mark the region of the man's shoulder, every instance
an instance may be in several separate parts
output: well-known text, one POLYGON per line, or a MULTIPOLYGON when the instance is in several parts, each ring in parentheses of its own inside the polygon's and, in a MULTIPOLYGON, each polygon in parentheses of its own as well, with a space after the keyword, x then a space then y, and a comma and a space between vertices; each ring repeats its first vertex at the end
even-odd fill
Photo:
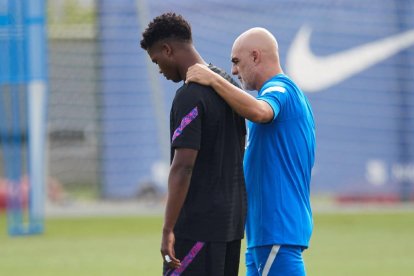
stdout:
POLYGON ((211 64, 210 63, 208 67, 211 68, 209 69, 220 75, 228 81, 234 85, 240 88, 240 85, 224 70, 218 67, 211 64))
MULTIPOLYGON (((200 97, 206 96, 205 93, 208 92, 215 92, 213 88, 210 86, 203 85, 195 82, 191 82, 187 84, 185 84, 178 89, 176 95, 188 95, 200 97)), ((222 69, 213 65, 210 64, 208 67, 213 71, 217 73, 237 87, 240 87, 236 81, 227 73, 222 69)))
POLYGON ((196 98, 201 98, 206 95, 203 94, 214 92, 213 88, 212 87, 199 84, 194 82, 189 82, 191 83, 185 84, 177 90, 177 96, 187 97, 196 98))
POLYGON ((199 92, 203 92, 206 90, 212 89, 210 87, 193 82, 191 82, 186 84, 185 84, 178 89, 177 90, 176 95, 182 95, 193 94, 199 92))
POLYGON ((272 93, 272 95, 284 95, 288 97, 291 95, 292 91, 300 91, 300 90, 292 80, 287 76, 283 74, 278 74, 267 81, 262 87, 259 92, 259 96, 263 96, 271 92, 279 92, 275 94, 272 93))
POLYGON ((289 86, 292 82, 287 76, 282 74, 278 74, 266 82, 263 86, 263 88, 268 87, 280 86, 285 87, 289 86))
POLYGON ((284 74, 281 74, 277 75, 272 79, 270 83, 276 86, 281 86, 287 89, 288 90, 296 90, 301 91, 301 90, 293 80, 288 76, 284 74))
POLYGON ((185 84, 177 90, 176 94, 173 101, 173 106, 178 107, 189 105, 194 105, 208 101, 207 99, 211 98, 212 96, 216 94, 212 88, 208 86, 200 85, 201 84, 190 82, 192 83, 185 84))

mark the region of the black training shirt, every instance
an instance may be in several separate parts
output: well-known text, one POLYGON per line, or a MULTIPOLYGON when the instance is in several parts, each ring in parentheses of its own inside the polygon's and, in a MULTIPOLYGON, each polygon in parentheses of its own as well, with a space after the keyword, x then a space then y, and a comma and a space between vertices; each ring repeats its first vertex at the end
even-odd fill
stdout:
MULTIPOLYGON (((184 85, 177 90, 171 109, 170 119, 171 141, 171 161, 173 157, 175 148, 186 148, 198 150, 198 154, 193 171, 188 193, 174 229, 175 234, 177 238, 199 241, 230 241, 243 238, 247 202, 243 171, 244 137, 246 133, 244 119, 235 113, 223 99, 210 87, 192 83, 184 85)), ((232 79, 220 69, 211 66, 209 67, 229 80, 232 79)))

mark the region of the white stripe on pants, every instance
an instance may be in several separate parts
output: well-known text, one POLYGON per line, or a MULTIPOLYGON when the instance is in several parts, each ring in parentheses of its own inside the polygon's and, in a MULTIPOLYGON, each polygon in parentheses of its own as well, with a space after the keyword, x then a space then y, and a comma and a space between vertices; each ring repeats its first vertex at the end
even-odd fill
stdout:
POLYGON ((273 246, 270 252, 263 270, 262 276, 267 276, 273 263, 280 248, 280 245, 273 245, 273 246))

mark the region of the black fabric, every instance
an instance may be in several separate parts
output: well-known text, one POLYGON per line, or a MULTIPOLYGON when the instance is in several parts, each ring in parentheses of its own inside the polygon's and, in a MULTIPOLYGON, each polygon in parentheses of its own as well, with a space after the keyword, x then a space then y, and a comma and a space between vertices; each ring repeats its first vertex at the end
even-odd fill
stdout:
MULTIPOLYGON (((173 160, 175 148, 188 148, 198 150, 198 154, 193 171, 189 191, 175 227, 174 231, 177 238, 201 241, 230 241, 243 238, 247 203, 242 163, 244 150, 245 123, 244 119, 237 115, 212 88, 194 83, 188 83, 178 89, 172 105, 170 120, 171 134, 171 160, 173 160)), ((223 72, 216 68, 211 68, 223 74, 223 72)))
MULTIPOLYGON (((185 276, 237 276, 239 271, 240 259, 241 239, 229 242, 206 242, 203 247, 197 254, 187 267, 180 275, 185 276)), ((183 240, 177 239, 174 248, 176 256, 182 263, 184 258, 189 254, 196 242, 194 241, 183 240)), ((163 271, 163 275, 168 276, 174 274, 174 269, 169 268, 166 262, 164 262, 163 271)))

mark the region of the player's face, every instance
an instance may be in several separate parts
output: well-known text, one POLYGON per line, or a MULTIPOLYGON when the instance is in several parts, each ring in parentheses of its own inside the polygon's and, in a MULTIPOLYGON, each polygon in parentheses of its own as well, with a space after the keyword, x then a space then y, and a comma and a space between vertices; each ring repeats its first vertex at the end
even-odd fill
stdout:
POLYGON ((149 56, 153 63, 157 64, 159 68, 159 72, 164 75, 165 78, 174 82, 179 82, 183 79, 180 76, 173 56, 171 47, 167 44, 157 44, 157 43, 147 51, 149 56))
POLYGON ((232 64, 232 74, 237 76, 241 83, 243 88, 246 90, 255 90, 253 69, 254 67, 254 63, 252 58, 249 52, 236 45, 232 48, 232 54, 231 58, 232 64))

